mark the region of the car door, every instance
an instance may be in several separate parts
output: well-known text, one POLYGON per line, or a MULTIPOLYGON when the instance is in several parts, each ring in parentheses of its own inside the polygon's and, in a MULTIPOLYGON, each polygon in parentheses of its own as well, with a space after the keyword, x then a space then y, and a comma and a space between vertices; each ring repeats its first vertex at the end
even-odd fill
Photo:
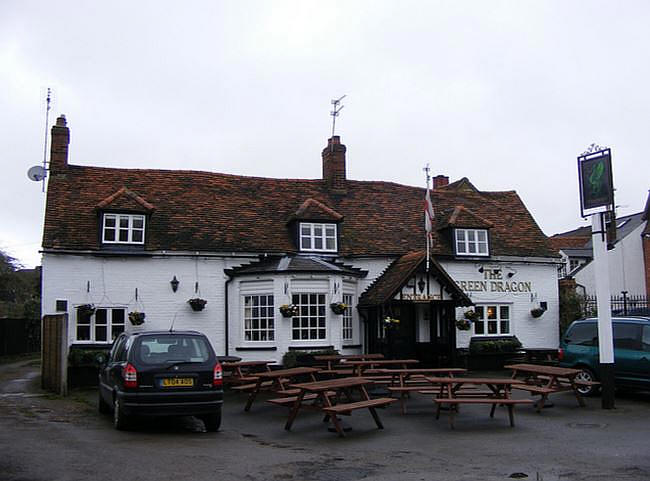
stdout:
POLYGON ((613 321, 613 328, 614 353, 615 361, 615 376, 618 381, 627 382, 634 382, 637 375, 637 365, 641 357, 641 325, 633 322, 619 322, 613 321))
POLYGON ((650 324, 640 324, 640 337, 639 349, 634 354, 634 359, 630 364, 630 378, 636 383, 650 385, 650 324))

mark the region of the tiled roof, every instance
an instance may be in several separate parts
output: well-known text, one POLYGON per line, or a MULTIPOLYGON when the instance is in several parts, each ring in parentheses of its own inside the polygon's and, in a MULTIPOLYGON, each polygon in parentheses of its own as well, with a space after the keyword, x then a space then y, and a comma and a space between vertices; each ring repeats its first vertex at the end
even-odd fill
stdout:
MULTIPOLYGON (((425 251, 416 251, 404 255, 393 262, 373 283, 361 296, 359 300, 359 305, 379 305, 391 300, 417 269, 422 266, 426 259, 426 255, 425 251)), ((460 305, 472 305, 472 301, 464 293, 441 266, 434 259, 430 259, 430 271, 442 286, 458 301, 460 305)))
MULTIPOLYGON (((401 255, 422 248, 425 242, 423 207, 425 189, 388 182, 344 180, 346 195, 331 191, 324 180, 280 179, 237 176, 210 172, 104 168, 68 165, 66 169, 50 173, 44 232, 43 247, 55 249, 88 250, 99 249, 98 220, 95 208, 124 187, 155 208, 147 222, 146 250, 282 253, 296 252, 296 246, 286 222, 307 199, 313 199, 310 209, 318 203, 344 217, 339 230, 339 254, 343 256, 366 255, 401 255)), ((458 189, 452 184, 430 192, 435 213, 442 216, 460 206, 472 211, 494 226, 490 230, 491 255, 552 256, 557 255, 515 191, 481 192, 468 188, 468 180, 458 189)), ((433 255, 453 256, 452 245, 441 233, 433 232, 433 255)))

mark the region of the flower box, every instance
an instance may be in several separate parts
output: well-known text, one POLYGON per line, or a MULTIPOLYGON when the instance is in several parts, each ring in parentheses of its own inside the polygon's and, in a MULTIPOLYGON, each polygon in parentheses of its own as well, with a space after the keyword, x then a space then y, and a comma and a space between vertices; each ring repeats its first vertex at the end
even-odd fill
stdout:
POLYGON ((193 311, 202 311, 207 303, 207 300, 199 298, 192 298, 187 301, 190 305, 193 311))

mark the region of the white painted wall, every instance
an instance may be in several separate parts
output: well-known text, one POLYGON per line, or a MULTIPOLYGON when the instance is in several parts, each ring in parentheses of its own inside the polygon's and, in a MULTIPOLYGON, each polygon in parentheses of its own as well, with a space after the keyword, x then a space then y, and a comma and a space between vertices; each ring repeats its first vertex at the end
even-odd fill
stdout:
POLYGON ((135 327, 126 321, 126 331, 142 330, 169 329, 173 320, 175 330, 190 329, 205 332, 218 355, 224 354, 224 284, 226 277, 223 270, 248 261, 241 258, 228 260, 223 258, 153 257, 114 258, 50 254, 43 254, 43 267, 42 314, 54 314, 56 299, 67 300, 70 318, 69 344, 75 343, 76 311, 74 306, 90 302, 99 307, 126 307, 127 311, 140 310, 146 313, 145 325, 135 327), (194 312, 186 300, 200 296, 208 301, 204 311, 194 312), (175 276, 180 282, 177 293, 172 292, 170 281, 175 276), (195 293, 195 283, 198 279, 199 293, 195 293), (138 302, 134 297, 138 288, 138 302), (90 292, 86 291, 90 281, 90 292))
MULTIPOLYGON (((641 235, 645 228, 645 221, 625 237, 615 244, 614 249, 608 251, 608 259, 610 278, 610 287, 612 295, 620 295, 621 291, 627 291, 629 295, 645 295, 646 291, 642 239, 641 235)), ((596 295, 595 275, 593 261, 580 270, 575 276, 577 284, 584 286, 586 294, 592 296, 596 295)))
MULTIPOLYGON (((510 332, 518 337, 525 348, 557 348, 559 338, 559 299, 557 277, 555 264, 532 264, 521 262, 495 263, 484 263, 448 261, 440 263, 458 284, 466 287, 465 291, 475 304, 506 304, 511 306, 510 332), (495 292, 487 279, 487 290, 472 290, 483 286, 467 282, 486 281, 485 274, 477 271, 482 264, 485 271, 489 266, 500 267, 505 276, 502 282, 530 283, 530 292, 495 292), (542 300, 548 302, 548 310, 540 318, 533 318, 530 313, 531 309, 537 307, 542 300), (507 279, 507 272, 514 272, 513 277, 507 279)), ((467 348, 474 333, 473 328, 468 331, 457 330, 457 347, 467 348)), ((457 308, 457 318, 462 318, 466 308, 457 308)))

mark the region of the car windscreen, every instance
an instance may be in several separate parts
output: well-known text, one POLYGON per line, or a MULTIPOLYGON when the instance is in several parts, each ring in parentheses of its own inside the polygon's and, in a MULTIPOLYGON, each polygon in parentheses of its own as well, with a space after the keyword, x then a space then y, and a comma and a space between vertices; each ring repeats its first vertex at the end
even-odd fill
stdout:
POLYGON ((202 363, 210 360, 211 350, 207 340, 203 337, 199 336, 171 334, 161 334, 143 336, 139 344, 136 348, 136 356, 141 363, 148 364, 162 364, 183 362, 202 363))

